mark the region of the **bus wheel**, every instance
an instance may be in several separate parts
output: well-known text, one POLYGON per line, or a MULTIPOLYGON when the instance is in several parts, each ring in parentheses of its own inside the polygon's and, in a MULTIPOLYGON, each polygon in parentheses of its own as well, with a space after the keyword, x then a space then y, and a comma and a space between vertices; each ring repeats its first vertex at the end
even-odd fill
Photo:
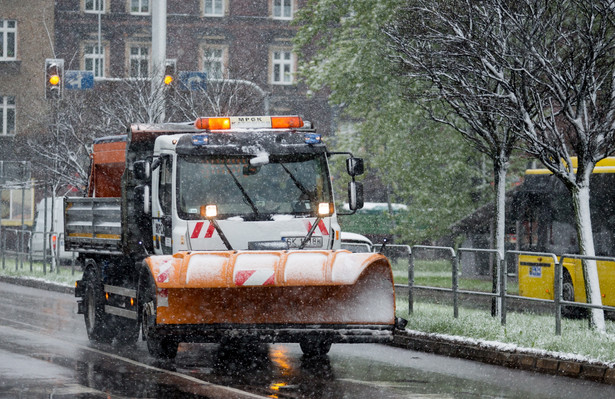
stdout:
POLYGON ((86 273, 84 278, 86 285, 84 299, 85 311, 84 316, 86 328, 89 340, 93 342, 106 343, 111 343, 113 339, 113 332, 111 328, 109 315, 105 314, 104 309, 104 296, 102 288, 102 284, 97 277, 95 272, 91 270, 86 273))
MULTIPOLYGON (((562 294, 562 299, 566 301, 574 302, 575 300, 574 287, 571 278, 566 272, 563 279, 562 294)), ((568 318, 575 319, 579 319, 585 317, 587 312, 586 313, 585 309, 573 306, 562 306, 562 316, 568 318)))

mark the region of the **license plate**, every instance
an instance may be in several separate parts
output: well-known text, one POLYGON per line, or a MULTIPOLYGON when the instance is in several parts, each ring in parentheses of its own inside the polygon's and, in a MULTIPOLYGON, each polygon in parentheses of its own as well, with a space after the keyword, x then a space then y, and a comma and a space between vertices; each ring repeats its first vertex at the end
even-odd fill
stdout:
MULTIPOLYGON (((321 248, 323 244, 322 237, 320 236, 312 236, 303 248, 321 248)), ((287 243, 289 248, 298 248, 301 244, 305 237, 284 237, 283 240, 287 243)))

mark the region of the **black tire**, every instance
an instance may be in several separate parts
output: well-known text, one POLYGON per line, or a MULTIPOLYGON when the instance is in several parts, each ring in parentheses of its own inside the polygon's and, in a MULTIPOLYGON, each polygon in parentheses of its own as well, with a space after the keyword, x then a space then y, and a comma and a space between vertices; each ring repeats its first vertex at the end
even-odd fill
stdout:
POLYGON ((327 354, 330 350, 332 343, 328 341, 320 340, 309 340, 300 342, 300 346, 302 351, 306 356, 310 357, 319 356, 323 356, 327 354))
POLYGON ((113 339, 113 334, 111 322, 111 317, 104 312, 104 293, 102 288, 102 284, 94 271, 87 271, 84 278, 86 286, 84 298, 83 297, 85 311, 84 316, 87 334, 90 341, 100 343, 111 343, 113 339))
MULTIPOLYGON (((575 301, 574 287, 570 276, 566 273, 563 278, 562 293, 562 300, 573 302, 575 301)), ((586 317, 587 313, 585 309, 573 306, 562 306, 562 316, 566 318, 574 319, 578 319, 586 317)))
POLYGON ((140 300, 142 331, 143 338, 146 342, 150 355, 158 359, 174 359, 178 351, 178 343, 174 338, 161 336, 156 332, 156 310, 155 285, 148 270, 143 273, 145 275, 140 285, 140 300))

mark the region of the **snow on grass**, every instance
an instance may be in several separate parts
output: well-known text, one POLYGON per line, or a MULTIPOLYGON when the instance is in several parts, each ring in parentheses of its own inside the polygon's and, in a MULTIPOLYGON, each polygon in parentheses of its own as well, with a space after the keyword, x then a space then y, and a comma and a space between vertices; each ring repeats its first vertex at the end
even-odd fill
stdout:
POLYGON ((562 336, 555 335, 555 318, 551 315, 511 312, 507 313, 507 322, 505 326, 501 326, 499 317, 491 317, 489 309, 477 309, 459 308, 459 318, 454 319, 452 306, 439 305, 422 302, 415 302, 413 315, 408 316, 408 305, 406 300, 397 301, 397 315, 408 319, 408 329, 428 334, 434 334, 456 342, 466 342, 507 351, 521 349, 538 354, 547 354, 563 359, 571 359, 603 362, 615 366, 615 321, 606 321, 606 334, 591 330, 586 319, 576 320, 562 319, 562 336))
POLYGON ((44 269, 43 263, 35 262, 32 265, 32 272, 29 261, 18 262, 17 269, 15 259, 6 257, 3 268, 1 257, 0 259, 0 276, 17 277, 24 279, 34 280, 67 286, 74 286, 76 280, 81 279, 82 273, 78 266, 75 267, 74 274, 71 266, 61 266, 55 270, 51 271, 48 263, 44 269))

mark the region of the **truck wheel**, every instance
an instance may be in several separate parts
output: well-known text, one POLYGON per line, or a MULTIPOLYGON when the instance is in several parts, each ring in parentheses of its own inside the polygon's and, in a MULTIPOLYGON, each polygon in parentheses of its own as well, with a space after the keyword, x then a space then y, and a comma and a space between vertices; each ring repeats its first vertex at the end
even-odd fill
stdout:
POLYGON ((146 281, 140 287, 142 292, 140 302, 142 305, 142 332, 143 338, 146 342, 150 355, 158 359, 174 359, 178 351, 178 342, 172 338, 160 336, 155 330, 156 320, 155 285, 150 277, 146 277, 146 281))
POLYGON ((319 340, 308 340, 300 342, 300 346, 302 351, 305 355, 310 357, 326 355, 329 351, 331 347, 332 343, 327 341, 319 340))
POLYGON ((110 317, 104 311, 104 298, 101 284, 94 271, 89 271, 84 279, 86 284, 84 299, 85 305, 85 312, 84 316, 86 328, 89 340, 93 342, 106 343, 111 343, 113 339, 113 335, 110 324, 110 317))

